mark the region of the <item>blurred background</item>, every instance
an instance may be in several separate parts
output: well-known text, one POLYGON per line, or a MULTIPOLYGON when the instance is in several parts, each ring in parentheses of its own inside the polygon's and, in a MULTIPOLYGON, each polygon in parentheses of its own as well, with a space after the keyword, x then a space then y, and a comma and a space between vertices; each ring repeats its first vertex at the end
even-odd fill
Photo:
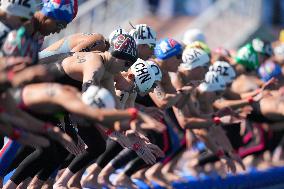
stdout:
POLYGON ((205 34, 209 47, 214 48, 220 46, 228 48, 236 48, 243 44, 250 39, 257 36, 267 40, 274 40, 278 38, 279 32, 284 25, 284 0, 79 0, 80 5, 77 18, 63 31, 59 34, 50 35, 45 43, 45 46, 67 35, 78 32, 95 33, 100 33, 108 36, 111 31, 119 27, 130 29, 129 21, 134 25, 138 23, 146 23, 153 27, 157 32, 158 38, 167 37, 172 37, 178 40, 182 38, 183 33, 190 28, 200 28, 205 34))

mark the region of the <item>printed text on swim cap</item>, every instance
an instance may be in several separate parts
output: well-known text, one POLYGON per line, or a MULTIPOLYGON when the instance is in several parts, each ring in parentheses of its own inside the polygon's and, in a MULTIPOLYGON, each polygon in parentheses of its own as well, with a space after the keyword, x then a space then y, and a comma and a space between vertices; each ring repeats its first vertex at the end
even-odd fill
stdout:
POLYGON ((135 68, 136 72, 138 73, 137 78, 138 76, 140 81, 141 79, 141 84, 145 83, 146 81, 151 80, 150 72, 149 74, 147 67, 146 69, 146 65, 142 63, 137 63, 139 64, 136 64, 134 68, 135 68))

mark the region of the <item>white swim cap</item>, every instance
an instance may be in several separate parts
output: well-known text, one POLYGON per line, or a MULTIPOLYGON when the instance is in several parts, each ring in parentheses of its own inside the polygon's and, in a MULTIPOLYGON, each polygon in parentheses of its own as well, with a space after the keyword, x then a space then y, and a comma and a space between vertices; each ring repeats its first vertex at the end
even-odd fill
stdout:
POLYGON ((209 69, 210 72, 217 72, 223 79, 226 84, 228 84, 232 83, 236 76, 236 73, 234 69, 228 62, 222 61, 217 61, 213 63, 214 64, 210 66, 209 69))
POLYGON ((121 28, 119 28, 111 32, 108 38, 109 39, 109 43, 112 43, 113 39, 120 34, 127 34, 127 31, 121 28))
POLYGON ((200 91, 205 92, 222 91, 224 91, 226 87, 226 83, 224 82, 222 77, 216 72, 207 72, 205 76, 205 82, 201 83, 198 87, 200 91))
POLYGON ((33 16, 36 11, 40 9, 40 5, 41 1, 39 0, 12 0, 1 0, 0 5, 0 9, 6 12, 11 15, 16 16, 23 17, 29 19, 33 16))
POLYGON ((210 58, 208 54, 204 51, 198 48, 189 48, 185 50, 184 49, 182 56, 183 63, 180 64, 180 66, 182 69, 191 70, 197 67, 209 65, 207 64, 210 62, 210 58))
POLYGON ((86 104, 91 106, 95 108, 101 108, 114 109, 115 107, 115 102, 114 98, 110 92, 107 89, 98 87, 99 86, 91 85, 82 95, 82 101, 86 104))
POLYGON ((145 61, 150 65, 153 70, 155 74, 155 80, 157 81, 161 81, 162 79, 162 72, 159 66, 154 62, 150 60, 145 61))
POLYGON ((138 88, 140 92, 148 92, 153 86, 156 80, 156 77, 154 72, 150 65, 145 61, 141 59, 138 59, 130 68, 135 77, 135 83, 138 88))
POLYGON ((203 33, 200 29, 190 29, 188 30, 184 33, 183 40, 182 40, 185 45, 188 45, 196 41, 200 41, 205 43, 206 42, 205 37, 203 33))
POLYGON ((145 24, 138 24, 140 25, 136 25, 134 29, 132 29, 129 33, 135 40, 137 45, 144 44, 156 44, 156 40, 157 36, 156 32, 149 26, 145 24))

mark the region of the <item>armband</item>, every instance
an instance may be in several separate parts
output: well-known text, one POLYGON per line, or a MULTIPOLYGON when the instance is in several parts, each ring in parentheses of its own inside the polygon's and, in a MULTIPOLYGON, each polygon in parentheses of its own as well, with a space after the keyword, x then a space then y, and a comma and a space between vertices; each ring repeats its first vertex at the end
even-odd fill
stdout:
POLYGON ((217 125, 218 125, 222 122, 221 121, 220 117, 216 116, 214 117, 213 118, 213 122, 217 125))
POLYGON ((251 96, 247 98, 247 102, 250 104, 252 104, 254 101, 253 97, 251 96))
POLYGON ((128 108, 127 110, 130 115, 131 116, 130 121, 133 121, 137 119, 138 115, 138 110, 135 108, 128 108))

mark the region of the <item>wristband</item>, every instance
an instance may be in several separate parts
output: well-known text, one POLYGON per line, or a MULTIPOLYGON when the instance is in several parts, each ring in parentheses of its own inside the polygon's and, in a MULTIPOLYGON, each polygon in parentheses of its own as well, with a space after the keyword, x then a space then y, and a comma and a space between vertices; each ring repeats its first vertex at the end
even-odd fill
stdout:
POLYGON ((54 126, 53 125, 49 123, 45 123, 43 127, 44 131, 47 132, 51 131, 51 130, 54 126))
POLYGON ((138 115, 138 110, 135 108, 128 108, 127 110, 130 115, 131 116, 130 121, 133 121, 137 119, 138 115))
POLYGON ((9 70, 9 72, 8 70, 6 74, 7 80, 11 82, 12 81, 14 76, 14 72, 11 70, 9 70))
POLYGON ((13 129, 12 131, 12 135, 9 137, 13 140, 18 140, 21 136, 21 131, 17 129, 13 129))
POLYGON ((218 125, 222 122, 221 121, 220 117, 216 116, 214 117, 213 118, 213 122, 217 125, 218 125))
POLYGON ((254 101, 253 97, 251 96, 247 98, 247 102, 250 104, 252 104, 254 101))
POLYGON ((224 151, 220 149, 220 150, 217 151, 216 156, 219 158, 223 157, 225 155, 224 151))
POLYGON ((136 151, 140 149, 141 147, 141 145, 137 142, 138 143, 134 143, 132 146, 132 150, 136 151))
POLYGON ((115 131, 111 129, 107 129, 105 132, 106 135, 109 136, 115 131))

